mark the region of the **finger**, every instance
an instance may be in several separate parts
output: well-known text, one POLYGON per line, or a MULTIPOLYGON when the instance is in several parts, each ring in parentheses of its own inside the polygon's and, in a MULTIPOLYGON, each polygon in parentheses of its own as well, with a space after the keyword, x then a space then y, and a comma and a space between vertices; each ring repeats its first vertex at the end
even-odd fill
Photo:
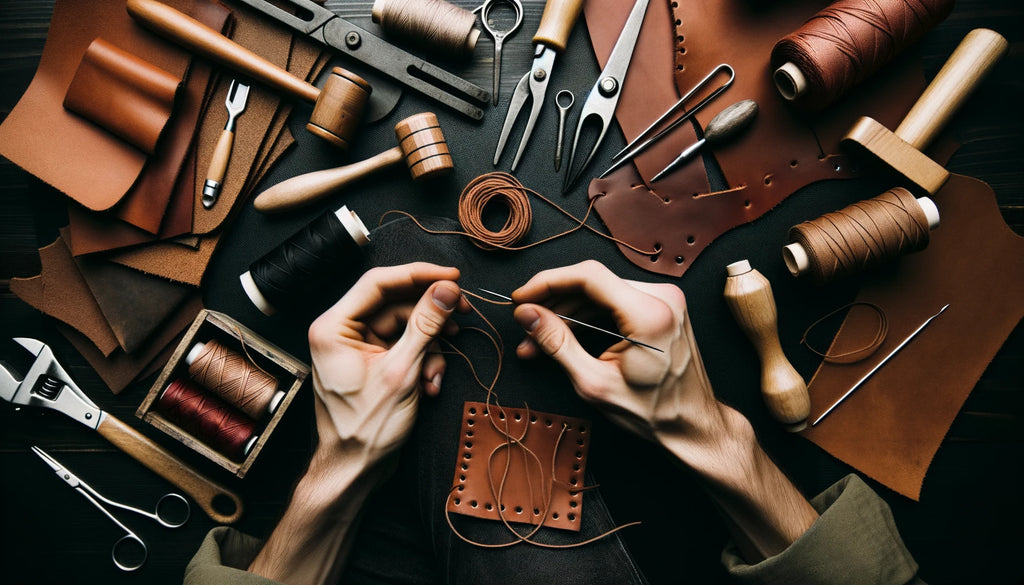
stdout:
POLYGON ((324 314, 329 318, 337 321, 360 320, 376 312, 386 303, 394 299, 415 297, 434 282, 442 280, 456 280, 459 276, 459 269, 451 267, 443 267, 432 264, 420 262, 399 266, 373 268, 363 275, 341 299, 324 314))
MULTIPOLYGON (((541 306, 533 304, 525 304, 515 307, 514 318, 524 329, 539 349, 554 359, 563 367, 574 382, 584 378, 588 370, 593 371, 593 364, 596 360, 585 351, 564 321, 549 310, 541 306)), ((529 347, 523 350, 529 352, 529 347)))
POLYGON ((527 336, 520 343, 516 348, 516 355, 521 359, 531 359, 543 353, 531 337, 527 336))
POLYGON ((453 312, 459 305, 461 297, 461 289, 453 281, 440 281, 431 285, 418 301, 411 314, 402 335, 390 351, 400 363, 409 368, 418 370, 427 348, 442 331, 453 312))
POLYGON ((380 311, 367 321, 367 325, 370 331, 379 337, 385 339, 392 339, 398 337, 402 332, 414 307, 414 302, 409 302, 396 305, 389 305, 386 310, 380 311))
POLYGON ((421 371, 421 384, 425 393, 429 396, 437 396, 440 392, 441 386, 446 368, 446 361, 441 353, 435 353, 436 348, 432 348, 427 354, 424 359, 421 371))

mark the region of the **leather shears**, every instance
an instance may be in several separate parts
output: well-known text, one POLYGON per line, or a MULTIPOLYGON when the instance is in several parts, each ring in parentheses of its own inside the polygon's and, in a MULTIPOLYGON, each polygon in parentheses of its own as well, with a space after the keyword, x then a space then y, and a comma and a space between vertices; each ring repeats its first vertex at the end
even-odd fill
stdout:
POLYGON ((167 493, 159 499, 153 512, 147 511, 120 503, 105 497, 70 471, 54 458, 38 447, 34 446, 30 449, 36 454, 66 483, 90 502, 123 530, 126 534, 114 542, 111 552, 111 557, 115 565, 123 571, 134 571, 143 565, 148 555, 148 548, 143 540, 123 523, 109 510, 103 504, 133 512, 152 519, 164 526, 170 528, 180 527, 187 522, 190 510, 187 500, 178 493, 167 493))
POLYGON ((14 338, 14 341, 34 356, 34 360, 22 379, 8 364, 0 361, 0 399, 15 405, 43 407, 58 411, 94 430, 117 447, 192 497, 213 520, 226 524, 236 521, 242 514, 242 501, 236 494, 197 472, 184 462, 122 421, 99 408, 78 386, 56 359, 51 349, 43 342, 30 338, 14 338), (222 512, 215 509, 214 498, 228 500, 235 510, 222 512))
POLYGON ((528 99, 532 101, 530 112, 525 129, 511 167, 514 172, 518 164, 528 142, 545 101, 545 97, 556 55, 565 49, 570 33, 583 5, 583 0, 547 0, 538 30, 532 40, 534 44, 534 59, 530 70, 521 78, 514 91, 496 148, 493 164, 497 165, 516 120, 528 99))
POLYGON ((634 50, 650 0, 636 0, 634 5, 610 54, 605 66, 585 101, 579 117, 563 185, 563 193, 569 190, 589 164, 610 127, 634 50), (581 132, 585 122, 592 117, 596 117, 600 126, 598 136, 591 150, 578 169, 573 173, 573 165, 581 132))

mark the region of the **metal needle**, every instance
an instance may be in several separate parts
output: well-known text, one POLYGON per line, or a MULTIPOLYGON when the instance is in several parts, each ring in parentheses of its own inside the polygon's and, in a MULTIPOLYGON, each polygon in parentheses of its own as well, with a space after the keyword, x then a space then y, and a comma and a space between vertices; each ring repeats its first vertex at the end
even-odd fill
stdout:
MULTIPOLYGON (((661 349, 637 340, 625 336, 621 334, 586 323, 558 313, 554 314, 562 319, 590 329, 595 330, 637 345, 645 347, 658 352, 665 353, 661 349)), ((483 288, 478 288, 478 290, 496 297, 510 302, 514 302, 512 298, 483 288)))
POLYGON ((811 424, 812 427, 819 423, 826 416, 856 390, 865 382, 880 368, 918 334, 933 320, 945 311, 950 305, 946 304, 935 314, 922 323, 918 328, 909 335, 845 393, 811 424))

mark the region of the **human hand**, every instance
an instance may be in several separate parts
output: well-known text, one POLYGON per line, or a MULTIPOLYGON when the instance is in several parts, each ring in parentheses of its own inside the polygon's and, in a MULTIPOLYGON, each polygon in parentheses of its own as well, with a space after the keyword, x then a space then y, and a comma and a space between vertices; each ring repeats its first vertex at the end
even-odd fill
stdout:
POLYGON ((704 369, 688 318, 684 294, 676 286, 623 280, 597 261, 587 261, 577 265, 540 272, 511 295, 516 303, 515 318, 529 335, 517 349, 519 357, 530 358, 542 350, 565 368, 576 391, 584 399, 602 408, 611 419, 636 434, 671 447, 672 443, 693 438, 705 439, 724 428, 723 406, 716 401, 704 369), (591 303, 609 311, 622 334, 662 349, 663 353, 622 340, 612 345, 596 358, 586 352, 565 322, 546 307, 577 307, 582 302, 591 303))
POLYGON ((446 365, 441 354, 427 351, 442 331, 453 332, 455 324, 449 319, 455 309, 468 310, 468 305, 455 281, 459 276, 459 270, 423 263, 409 265, 371 269, 332 307, 314 321, 309 330, 309 340, 313 366, 313 384, 316 395, 316 417, 320 440, 315 461, 349 460, 353 455, 364 465, 372 465, 397 449, 407 437, 414 423, 420 392, 437 395, 446 365))

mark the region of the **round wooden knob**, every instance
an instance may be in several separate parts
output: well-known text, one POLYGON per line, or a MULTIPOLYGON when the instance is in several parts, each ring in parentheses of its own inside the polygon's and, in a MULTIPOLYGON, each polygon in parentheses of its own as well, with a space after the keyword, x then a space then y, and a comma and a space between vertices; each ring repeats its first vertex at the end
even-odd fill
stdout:
POLYGON ((455 167, 436 115, 429 111, 411 116, 399 122, 395 127, 396 136, 412 178, 418 181, 447 174, 455 167))

